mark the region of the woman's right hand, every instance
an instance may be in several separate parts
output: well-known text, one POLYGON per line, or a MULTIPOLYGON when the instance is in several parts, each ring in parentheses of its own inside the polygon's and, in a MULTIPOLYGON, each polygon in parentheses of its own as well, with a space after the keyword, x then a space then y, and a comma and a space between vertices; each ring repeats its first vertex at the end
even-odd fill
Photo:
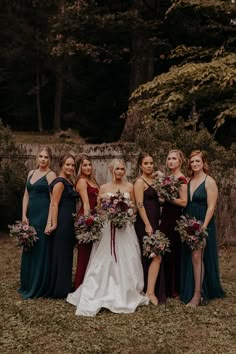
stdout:
POLYGON ((27 217, 25 216, 23 216, 22 219, 22 223, 28 225, 29 225, 29 221, 27 217))
POLYGON ((145 230, 148 236, 151 236, 149 235, 153 234, 153 230, 151 226, 152 225, 146 225, 145 228, 145 230))
POLYGON ((58 225, 50 225, 48 226, 47 226, 45 230, 45 234, 49 235, 54 231, 56 230, 57 226, 58 225))

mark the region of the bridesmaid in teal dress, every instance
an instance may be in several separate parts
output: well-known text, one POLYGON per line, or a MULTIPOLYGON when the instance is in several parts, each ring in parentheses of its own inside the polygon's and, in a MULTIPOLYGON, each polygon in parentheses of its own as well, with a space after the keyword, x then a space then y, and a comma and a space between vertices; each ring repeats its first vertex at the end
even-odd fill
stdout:
POLYGON ((34 226, 37 231, 37 235, 39 239, 32 249, 28 251, 23 251, 22 256, 20 279, 20 283, 21 283, 19 291, 24 299, 31 298, 36 298, 44 296, 49 267, 49 250, 48 237, 44 232, 47 224, 50 200, 49 190, 48 186, 56 176, 54 172, 49 169, 52 156, 50 148, 44 147, 39 150, 37 158, 38 166, 35 170, 30 171, 27 180, 22 207, 22 222, 34 226))
POLYGON ((192 252, 184 243, 182 250, 181 283, 181 291, 180 296, 181 300, 189 306, 195 307, 208 300, 215 298, 222 298, 224 295, 224 291, 221 286, 219 274, 218 255, 214 214, 218 193, 217 187, 214 179, 208 175, 208 166, 203 152, 199 150, 195 150, 191 152, 188 165, 191 178, 188 184, 188 203, 184 214, 194 217, 203 222, 203 228, 207 229, 208 233, 205 244, 203 248, 192 252))
POLYGON ((68 154, 60 158, 59 162, 60 170, 59 176, 51 183, 50 188, 52 193, 51 212, 51 225, 47 228, 46 232, 51 239, 50 271, 47 288, 46 297, 55 298, 62 298, 66 297, 68 293, 72 291, 72 273, 74 240, 74 235, 73 214, 76 210, 76 199, 78 194, 74 189, 73 179, 75 167, 75 160, 73 156, 68 154))

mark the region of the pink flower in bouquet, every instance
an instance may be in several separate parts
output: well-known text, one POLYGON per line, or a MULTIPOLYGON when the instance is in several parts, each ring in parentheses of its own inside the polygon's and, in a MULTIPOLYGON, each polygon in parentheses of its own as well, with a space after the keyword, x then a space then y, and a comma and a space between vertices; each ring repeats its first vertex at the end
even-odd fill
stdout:
POLYGON ((181 216, 181 220, 177 220, 177 226, 174 228, 179 232, 181 239, 181 241, 186 243, 192 251, 194 251, 203 247, 204 243, 204 241, 208 235, 207 231, 206 230, 202 228, 202 221, 196 220, 196 218, 192 218, 188 216, 181 216))
POLYGON ((181 185, 186 182, 182 179, 181 180, 172 175, 168 176, 155 177, 154 181, 154 187, 157 192, 158 195, 162 198, 169 200, 177 198, 179 194, 179 190, 181 186, 181 185))
POLYGON ((170 251, 169 247, 170 243, 169 239, 165 236, 166 235, 158 230, 153 234, 144 236, 143 241, 143 255, 149 258, 152 258, 158 255, 162 255, 166 252, 170 252, 170 251))
POLYGON ((73 214, 74 218, 74 221, 75 235, 78 240, 79 243, 86 243, 98 241, 100 239, 103 226, 103 221, 101 217, 95 214, 91 215, 80 215, 78 219, 77 214, 73 214))
POLYGON ((112 203, 115 207, 119 202, 120 201, 116 198, 112 200, 112 203))
POLYGON ((109 213, 115 213, 116 211, 116 209, 112 207, 110 208, 108 208, 109 213))
POLYGON ((15 221, 17 222, 13 225, 8 225, 10 231, 9 235, 12 237, 16 237, 18 240, 18 246, 22 246, 24 251, 27 251, 34 246, 34 245, 37 241, 38 240, 37 233, 34 227, 30 225, 24 224, 20 221, 15 221))

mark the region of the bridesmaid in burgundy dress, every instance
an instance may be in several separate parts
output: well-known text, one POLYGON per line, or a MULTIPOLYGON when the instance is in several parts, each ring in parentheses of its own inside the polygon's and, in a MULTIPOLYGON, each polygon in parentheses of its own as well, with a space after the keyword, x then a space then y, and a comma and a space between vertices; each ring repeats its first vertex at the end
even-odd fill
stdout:
MULTIPOLYGON (((91 159, 85 155, 81 155, 78 162, 78 174, 76 186, 76 190, 79 194, 81 199, 82 205, 78 213, 79 215, 91 213, 95 213, 95 208, 97 204, 97 198, 99 190, 98 184, 93 174, 91 159)), ((75 281, 75 290, 82 284, 89 260, 92 247, 92 243, 83 243, 78 245, 78 253, 76 274, 75 281)))
MULTIPOLYGON (((135 228, 139 241, 141 250, 141 254, 143 254, 143 237, 146 235, 150 235, 158 229, 159 229, 160 209, 159 199, 155 190, 152 186, 153 182, 152 176, 153 172, 153 159, 148 153, 141 153, 138 160, 138 167, 140 171, 140 175, 135 182, 134 187, 134 191, 138 212, 135 228)), ((159 303, 163 303, 166 301, 164 268, 161 260, 161 256, 155 256, 154 258, 150 259, 142 255, 142 260, 144 276, 144 290, 151 303, 155 305, 159 303)))
POLYGON ((167 297, 175 297, 179 296, 180 288, 180 275, 181 253, 181 242, 179 233, 175 230, 176 222, 182 214, 183 209, 187 204, 187 181, 185 177, 181 171, 181 167, 184 161, 184 157, 181 150, 171 150, 168 155, 166 161, 166 166, 169 170, 171 175, 173 175, 180 180, 181 180, 182 184, 179 191, 179 197, 173 200, 169 200, 164 202, 162 210, 161 218, 160 231, 164 233, 169 238, 170 242, 170 253, 166 252, 163 258, 165 269, 166 289, 166 293, 167 297))

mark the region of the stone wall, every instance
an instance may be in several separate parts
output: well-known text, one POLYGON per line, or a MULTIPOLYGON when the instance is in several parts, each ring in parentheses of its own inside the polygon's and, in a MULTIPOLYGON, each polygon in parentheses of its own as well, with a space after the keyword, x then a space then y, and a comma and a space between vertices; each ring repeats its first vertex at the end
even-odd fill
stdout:
MULTIPOLYGON (((137 156, 134 154, 128 156, 124 156, 122 149, 122 144, 114 144, 85 145, 81 146, 71 145, 57 145, 55 144, 49 145, 52 151, 53 156, 52 167, 53 170, 58 171, 58 161, 61 155, 65 153, 70 153, 75 156, 78 156, 81 152, 87 155, 91 158, 96 178, 99 184, 105 183, 112 178, 111 177, 109 171, 109 165, 113 158, 126 159, 127 176, 130 180, 134 172, 136 166, 136 162, 137 156)), ((39 149, 39 145, 24 144, 25 154, 24 158, 26 158, 27 169, 30 170, 35 168, 35 158, 39 149)))
MULTIPOLYGON (((60 156, 65 153, 70 153, 76 156, 82 153, 89 155, 92 160, 96 178, 99 184, 102 184, 111 179, 108 167, 112 159, 116 157, 125 159, 127 168, 127 177, 132 181, 136 174, 136 168, 137 154, 132 154, 124 156, 122 145, 113 143, 114 144, 86 145, 81 146, 71 145, 58 145, 54 144, 50 145, 53 155, 52 169, 56 171, 58 170, 58 161, 60 156)), ((227 182, 225 187, 221 189, 217 206, 216 215, 218 238, 220 243, 232 244, 236 245, 236 181, 236 170, 234 178, 231 176, 232 183, 230 186, 227 182)), ((28 170, 35 168, 36 157, 39 147, 37 144, 33 145, 24 145, 26 162, 28 170)), ((6 156, 1 158, 7 158, 6 156)))

